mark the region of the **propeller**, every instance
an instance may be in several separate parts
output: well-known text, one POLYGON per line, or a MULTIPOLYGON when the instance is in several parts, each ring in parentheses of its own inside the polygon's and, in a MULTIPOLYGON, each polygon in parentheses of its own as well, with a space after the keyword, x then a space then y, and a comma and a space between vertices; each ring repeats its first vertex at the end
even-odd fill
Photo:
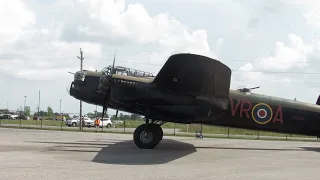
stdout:
POLYGON ((107 82, 108 86, 107 87, 103 86, 100 85, 100 88, 106 90, 104 91, 105 93, 104 102, 103 102, 102 119, 103 119, 108 108, 108 103, 106 103, 110 100, 111 92, 111 82, 114 69, 116 53, 115 53, 112 67, 111 68, 110 75, 106 75, 106 76, 101 78, 100 81, 100 83, 102 83, 106 80, 103 79, 108 79, 108 84, 107 82))

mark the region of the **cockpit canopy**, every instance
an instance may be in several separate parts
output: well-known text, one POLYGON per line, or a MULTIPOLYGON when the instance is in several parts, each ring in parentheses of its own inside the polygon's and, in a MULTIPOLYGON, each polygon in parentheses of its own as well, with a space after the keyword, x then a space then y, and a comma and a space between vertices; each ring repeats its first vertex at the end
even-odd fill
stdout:
MULTIPOLYGON (((153 77, 155 76, 151 73, 134 69, 121 66, 115 66, 114 69, 114 73, 112 74, 124 75, 128 76, 143 77, 153 77)), ((104 75, 110 75, 111 73, 112 66, 110 64, 110 66, 103 68, 102 71, 104 75)))

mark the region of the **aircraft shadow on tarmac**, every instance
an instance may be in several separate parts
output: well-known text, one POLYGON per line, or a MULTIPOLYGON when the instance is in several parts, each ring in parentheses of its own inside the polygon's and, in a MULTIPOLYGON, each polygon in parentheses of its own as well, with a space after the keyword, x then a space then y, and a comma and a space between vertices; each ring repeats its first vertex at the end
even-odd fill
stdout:
POLYGON ((307 151, 309 151, 320 152, 320 147, 299 147, 307 151))
POLYGON ((309 151, 320 152, 320 147, 306 147, 288 148, 258 148, 240 147, 205 147, 195 146, 196 149, 212 149, 229 150, 241 150, 258 151, 291 151, 309 151))
POLYGON ((259 151, 306 151, 302 149, 296 149, 280 148, 257 148, 241 147, 209 147, 199 146, 194 147, 197 149, 210 149, 227 150, 242 150, 259 151))
POLYGON ((163 164, 167 163, 191 154, 197 151, 196 149, 228 150, 238 150, 261 151, 311 151, 320 152, 320 147, 308 147, 286 148, 261 148, 239 147, 215 147, 195 146, 191 144, 177 141, 169 139, 164 139, 160 142, 156 148, 151 150, 145 149, 140 149, 136 147, 132 140, 124 141, 120 141, 110 140, 104 139, 106 140, 88 141, 62 142, 50 142, 46 141, 42 142, 32 142, 35 143, 51 143, 56 145, 45 149, 46 152, 55 151, 59 151, 80 152, 84 153, 89 152, 97 153, 92 161, 98 163, 110 164, 133 165, 140 165, 163 164), (83 148, 85 148, 92 148, 89 150, 83 148))
POLYGON ((54 144, 56 145, 46 148, 46 152, 58 151, 79 152, 96 152, 97 154, 92 161, 98 163, 110 164, 133 165, 143 165, 160 164, 164 164, 175 160, 196 152, 195 147, 191 144, 177 141, 169 139, 164 139, 153 149, 140 149, 134 144, 133 140, 121 141, 107 141, 109 140, 70 142, 66 142, 30 141, 28 142, 37 143, 45 143, 54 144), (83 148, 91 148, 89 150, 83 148))
POLYGON ((157 147, 151 150, 145 149, 140 149, 134 144, 132 140, 125 141, 114 144, 104 148, 93 158, 93 162, 109 164, 114 164, 137 165, 143 165, 158 164, 162 164, 170 162, 196 152, 196 150, 192 144, 177 141, 168 139, 163 139, 157 146, 157 147))

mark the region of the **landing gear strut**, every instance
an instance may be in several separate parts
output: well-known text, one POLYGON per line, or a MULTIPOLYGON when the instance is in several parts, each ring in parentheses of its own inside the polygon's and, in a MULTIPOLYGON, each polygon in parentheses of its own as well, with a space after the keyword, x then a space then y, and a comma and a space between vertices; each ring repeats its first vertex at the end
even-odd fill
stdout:
POLYGON ((149 119, 146 119, 146 124, 142 124, 136 128, 135 132, 134 130, 133 138, 136 145, 137 146, 142 149, 152 149, 157 146, 157 144, 161 141, 163 137, 163 133, 162 129, 160 125, 155 123, 150 123, 149 125, 149 119))

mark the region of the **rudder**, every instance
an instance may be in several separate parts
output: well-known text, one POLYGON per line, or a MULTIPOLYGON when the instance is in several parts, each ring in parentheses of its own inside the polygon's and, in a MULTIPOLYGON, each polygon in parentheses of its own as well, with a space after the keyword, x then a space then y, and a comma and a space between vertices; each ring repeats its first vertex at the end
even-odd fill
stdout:
POLYGON ((320 105, 320 94, 319 96, 316 103, 318 105, 320 105))

